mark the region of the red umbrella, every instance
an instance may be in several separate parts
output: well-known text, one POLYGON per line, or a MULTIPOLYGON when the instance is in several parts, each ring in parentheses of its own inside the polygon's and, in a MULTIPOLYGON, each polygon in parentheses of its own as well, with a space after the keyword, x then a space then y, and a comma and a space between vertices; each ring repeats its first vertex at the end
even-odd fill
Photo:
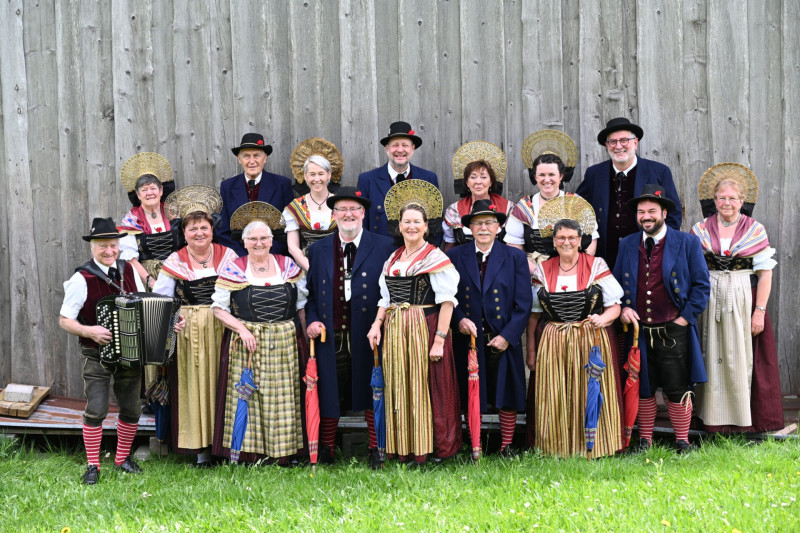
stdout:
MULTIPOLYGON (((629 445, 631 438, 632 430, 638 414, 639 394, 639 374, 641 361, 640 356, 640 351, 638 345, 639 329, 638 322, 633 322, 634 326, 633 343, 628 355, 628 360, 623 367, 627 372, 627 378, 625 384, 623 395, 624 403, 624 426, 625 448, 629 445)), ((627 332, 627 324, 623 327, 627 332)))
MULTIPOLYGON (((314 472, 318 458, 320 416, 318 391, 316 386, 318 381, 317 363, 315 355, 315 339, 309 339, 310 357, 307 364, 305 377, 303 379, 306 385, 305 402, 307 435, 309 450, 309 456, 312 468, 314 472)), ((323 327, 320 337, 321 342, 325 342, 326 331, 323 327)))
POLYGON ((471 438, 472 448, 472 457, 476 460, 480 457, 481 451, 481 443, 480 439, 481 427, 480 396, 479 366, 477 354, 475 336, 471 334, 471 341, 468 356, 468 424, 471 438))

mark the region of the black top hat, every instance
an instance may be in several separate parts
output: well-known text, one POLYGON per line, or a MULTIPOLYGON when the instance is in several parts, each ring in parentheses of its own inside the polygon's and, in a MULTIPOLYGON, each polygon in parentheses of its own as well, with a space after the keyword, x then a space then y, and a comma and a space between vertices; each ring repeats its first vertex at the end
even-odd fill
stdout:
POLYGON ((639 197, 633 198, 626 203, 629 210, 636 210, 639 202, 645 200, 650 200, 659 203, 662 207, 668 211, 672 211, 676 208, 675 204, 671 199, 667 198, 663 187, 655 184, 645 184, 639 197))
POLYGON ((265 143, 264 138, 261 134, 255 133, 245 133, 241 140, 240 146, 231 148, 234 155, 238 156, 239 151, 242 149, 258 149, 263 150, 268 157, 272 152, 272 146, 265 143))
POLYGON ((383 146, 386 146, 390 139, 397 137, 406 137, 411 139, 415 146, 415 149, 420 147, 422 143, 421 138, 415 135, 415 131, 411 128, 410 123, 399 121, 391 124, 389 134, 380 141, 383 146))
POLYGON ((474 217, 487 215, 495 217, 500 225, 504 224, 507 218, 504 212, 497 212, 497 208, 490 200, 482 199, 474 202, 470 213, 461 217, 461 222, 462 226, 468 226, 474 217))
POLYGON ((333 209, 336 202, 340 200, 352 200, 361 204, 365 209, 369 209, 371 205, 371 201, 362 195, 362 192, 355 187, 349 186, 343 186, 338 189, 335 194, 327 199, 326 203, 329 208, 333 209))
POLYGON ((599 144, 605 145, 608 135, 614 132, 622 130, 631 131, 640 141, 643 136, 643 129, 639 126, 633 123, 629 119, 622 117, 614 118, 608 121, 606 127, 598 133, 597 138, 599 144))
POLYGON ((85 235, 81 238, 86 241, 105 239, 117 239, 127 236, 127 233, 119 233, 111 217, 105 218, 97 217, 93 219, 91 230, 89 235, 85 235))

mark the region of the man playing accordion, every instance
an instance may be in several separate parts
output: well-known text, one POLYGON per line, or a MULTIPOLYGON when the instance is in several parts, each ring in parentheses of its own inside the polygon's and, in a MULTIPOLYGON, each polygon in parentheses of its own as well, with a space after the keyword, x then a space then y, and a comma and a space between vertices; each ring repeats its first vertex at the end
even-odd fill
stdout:
MULTIPOLYGON (((99 457, 103 420, 107 417, 109 406, 109 391, 112 375, 114 392, 119 408, 119 420, 117 428, 118 443, 115 458, 115 468, 127 473, 141 473, 141 468, 130 458, 130 449, 137 430, 141 409, 139 397, 141 386, 141 368, 122 365, 109 365, 100 361, 99 346, 108 344, 112 338, 111 331, 97 324, 96 303, 102 297, 114 294, 138 292, 145 290, 129 263, 119 260, 119 239, 127 234, 118 232, 111 218, 95 218, 89 235, 82 237, 91 244, 92 260, 77 268, 75 273, 64 285, 64 298, 60 312, 59 324, 62 329, 79 337, 82 359, 82 377, 87 401, 84 413, 83 437, 87 456, 87 468, 82 478, 83 483, 92 485, 98 482, 100 464, 99 457)), ((182 318, 175 326, 176 331, 182 329, 186 322, 182 318)))

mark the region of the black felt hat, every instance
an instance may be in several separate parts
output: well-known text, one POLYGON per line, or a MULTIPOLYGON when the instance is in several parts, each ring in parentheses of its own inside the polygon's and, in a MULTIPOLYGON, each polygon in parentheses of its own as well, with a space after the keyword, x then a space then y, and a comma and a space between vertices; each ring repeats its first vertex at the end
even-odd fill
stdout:
POLYGON ((640 201, 649 200, 659 203, 662 207, 668 211, 673 211, 676 207, 675 203, 667 197, 663 188, 655 184, 645 184, 639 197, 634 198, 628 201, 627 204, 628 209, 635 211, 640 201))
POLYGON ((335 194, 329 197, 326 202, 327 206, 332 209, 334 208, 336 202, 340 200, 352 200, 361 204, 365 209, 369 209, 371 205, 371 201, 362 195, 362 192, 355 187, 349 186, 343 186, 338 189, 335 194))
POLYGON ((410 123, 399 121, 391 124, 389 134, 379 142, 385 147, 392 138, 399 137, 406 137, 411 139, 415 146, 415 149, 420 147, 422 143, 422 139, 415 135, 415 131, 411 128, 410 123))
POLYGON ((262 135, 258 133, 245 133, 241 140, 240 146, 231 148, 234 155, 238 156, 239 151, 242 149, 259 149, 264 151, 267 156, 271 154, 273 150, 271 145, 266 144, 262 135))
POLYGON ((119 232, 111 218, 103 218, 97 217, 93 219, 91 230, 89 235, 85 235, 81 238, 86 241, 105 239, 117 239, 127 236, 127 233, 119 232))
POLYGON ((608 121, 606 127, 598 133, 597 138, 599 145, 605 145, 608 135, 614 132, 623 130, 630 131, 640 140, 643 138, 643 129, 639 126, 633 123, 628 119, 624 117, 617 117, 608 121))
POLYGON ((462 226, 468 226, 474 217, 487 215, 496 217, 497 221, 501 225, 506 222, 506 217, 505 213, 499 212, 496 210, 497 208, 490 200, 482 199, 474 202, 470 213, 461 217, 461 222, 462 226))

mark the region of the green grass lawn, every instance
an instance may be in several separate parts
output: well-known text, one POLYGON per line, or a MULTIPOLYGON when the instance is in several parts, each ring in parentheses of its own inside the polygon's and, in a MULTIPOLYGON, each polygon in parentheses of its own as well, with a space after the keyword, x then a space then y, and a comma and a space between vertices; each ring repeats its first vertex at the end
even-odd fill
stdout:
POLYGON ((112 456, 103 459, 100 483, 92 487, 80 485, 84 456, 60 447, 45 452, 23 443, 0 442, 0 528, 5 531, 91 531, 95 530, 138 531, 477 531, 503 530, 522 531, 784 531, 800 531, 800 441, 769 441, 753 445, 741 440, 718 439, 704 442, 698 452, 678 457, 671 448, 658 446, 644 455, 628 455, 588 462, 584 459, 556 460, 529 451, 517 461, 486 457, 476 465, 461 457, 439 465, 409 470, 391 461, 381 472, 368 471, 365 460, 347 460, 331 467, 319 466, 313 478, 309 467, 286 469, 275 466, 223 466, 202 470, 190 467, 183 458, 170 457, 141 462, 145 472, 137 477, 114 472, 112 456))

